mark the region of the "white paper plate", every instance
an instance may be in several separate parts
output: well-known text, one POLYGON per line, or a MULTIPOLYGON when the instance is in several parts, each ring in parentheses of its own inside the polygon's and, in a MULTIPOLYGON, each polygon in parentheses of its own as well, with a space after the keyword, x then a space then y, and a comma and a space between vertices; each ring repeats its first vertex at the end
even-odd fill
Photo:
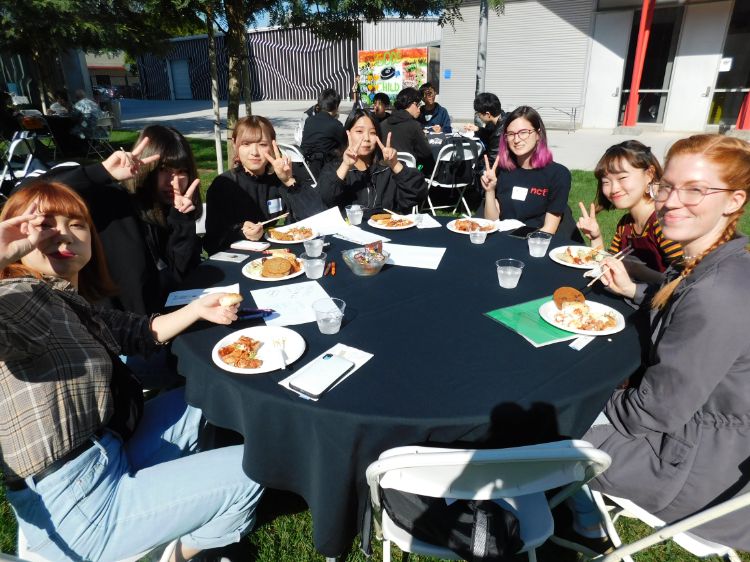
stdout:
POLYGON ((296 332, 288 328, 273 326, 255 326, 236 331, 222 338, 214 347, 212 351, 212 360, 219 367, 227 371, 238 374, 259 374, 279 370, 282 366, 281 359, 278 349, 274 347, 273 342, 280 339, 284 339, 284 352, 287 365, 291 364, 302 356, 306 348, 305 340, 296 332), (256 357, 264 362, 258 369, 249 369, 234 367, 223 362, 218 355, 219 349, 238 340, 240 336, 247 336, 263 343, 256 357))
POLYGON ((581 249, 590 250, 591 247, 579 245, 572 245, 570 246, 562 246, 549 251, 548 254, 549 258, 558 263, 565 266, 580 269, 584 269, 588 270, 596 268, 600 262, 589 264, 577 264, 564 261, 560 256, 565 253, 569 247, 573 252, 581 249))
POLYGON ((611 312, 615 315, 616 323, 614 327, 601 331, 574 329, 557 322, 554 318, 558 311, 557 307, 552 299, 541 305, 539 309, 540 316, 548 323, 556 327, 569 332, 584 335, 591 335, 596 336, 613 334, 622 331, 625 327, 625 320, 623 315, 614 309, 610 307, 597 302, 587 301, 586 302, 592 312, 599 314, 607 312, 611 312))
MULTIPOLYGON (((265 234, 265 238, 270 242, 281 244, 298 244, 303 242, 317 237, 318 235, 313 229, 310 237, 298 240, 286 241, 276 239, 270 236, 270 232, 267 231, 265 234)), ((293 225, 289 225, 291 226, 277 228, 273 229, 279 231, 284 232, 293 228, 297 228, 293 225)))
POLYGON ((455 224, 457 220, 469 220, 477 223, 481 225, 481 226, 492 225, 492 229, 482 231, 488 234, 496 232, 498 227, 496 222, 488 219, 478 218, 473 217, 469 219, 458 219, 451 221, 446 225, 447 229, 455 233, 468 235, 472 233, 467 231, 466 232, 459 230, 455 228, 455 224))
POLYGON ((412 219, 404 215, 403 218, 410 220, 411 224, 400 226, 389 226, 383 225, 373 220, 372 218, 368 220, 368 225, 372 227, 377 229, 388 230, 402 230, 412 228, 417 225, 412 219))
MULTIPOLYGON (((273 282, 282 281, 300 276, 305 273, 302 267, 302 262, 297 258, 297 262, 300 267, 299 271, 295 272, 283 277, 264 277, 261 273, 263 258, 258 258, 244 265, 241 271, 244 276, 254 280, 266 282, 273 282)), ((270 255, 269 258, 274 256, 270 255)))

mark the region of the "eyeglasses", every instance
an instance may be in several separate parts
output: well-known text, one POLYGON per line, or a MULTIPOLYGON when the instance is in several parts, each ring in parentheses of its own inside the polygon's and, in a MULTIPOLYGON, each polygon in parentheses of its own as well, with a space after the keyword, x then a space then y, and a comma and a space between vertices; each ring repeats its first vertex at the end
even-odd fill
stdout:
POLYGON ((516 132, 509 132, 511 131, 506 132, 504 136, 505 136, 508 141, 513 140, 516 136, 522 140, 526 140, 531 134, 536 132, 536 130, 530 129, 524 129, 516 132))
POLYGON ((676 190, 679 201, 684 205, 689 206, 697 205, 702 202, 706 195, 723 191, 734 191, 733 189, 727 188, 699 187, 691 187, 677 188, 672 185, 658 182, 655 182, 649 185, 649 193, 654 200, 658 202, 664 202, 668 200, 672 192, 676 190))

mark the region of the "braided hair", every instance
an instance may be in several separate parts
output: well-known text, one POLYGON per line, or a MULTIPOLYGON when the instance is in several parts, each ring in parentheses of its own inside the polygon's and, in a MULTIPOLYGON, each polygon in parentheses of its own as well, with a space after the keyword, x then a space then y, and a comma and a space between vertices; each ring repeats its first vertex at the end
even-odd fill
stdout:
MULTIPOLYGON (((668 151, 665 161, 665 169, 674 156, 687 154, 701 156, 715 165, 719 171, 722 180, 731 190, 742 190, 750 195, 750 144, 737 138, 711 134, 701 134, 677 141, 668 151)), ((731 215, 720 237, 707 249, 695 257, 686 261, 684 269, 679 276, 659 289, 652 299, 652 308, 660 309, 666 306, 675 290, 682 280, 688 277, 703 259, 717 248, 735 237, 738 223, 743 213, 747 198, 741 207, 731 215)))

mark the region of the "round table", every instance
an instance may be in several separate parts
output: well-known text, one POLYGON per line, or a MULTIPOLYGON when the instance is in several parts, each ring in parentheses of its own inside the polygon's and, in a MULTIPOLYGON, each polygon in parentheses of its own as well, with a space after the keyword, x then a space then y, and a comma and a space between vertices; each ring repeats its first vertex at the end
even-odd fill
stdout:
MULTIPOLYGON (((565 342, 537 348, 482 313, 548 295, 560 285, 583 286, 582 271, 555 264, 548 258, 530 258, 526 241, 498 233, 489 234, 484 245, 471 245, 469 237, 440 228, 381 232, 395 243, 448 248, 437 270, 387 265, 376 277, 356 277, 342 261, 339 252, 354 245, 329 236, 328 256, 336 258, 338 273, 318 280, 330 296, 342 298, 347 304, 344 325, 337 335, 321 335, 315 322, 291 327, 305 338, 308 350, 290 369, 298 368, 338 342, 375 354, 369 362, 315 402, 304 400, 277 384, 290 370, 251 376, 231 374, 213 365, 210 351, 220 338, 254 322, 239 322, 229 327, 200 323, 174 341, 173 350, 179 359, 178 369, 186 378, 187 402, 201 408, 210 423, 240 432, 245 438, 243 467, 248 475, 265 486, 294 492, 305 498, 313 516, 315 548, 329 558, 346 552, 360 529, 369 499, 364 469, 388 448, 412 444, 483 447, 513 446, 583 435, 614 388, 640 365, 640 343, 633 319, 639 314, 620 300, 596 291, 588 297, 614 307, 626 315, 627 327, 622 333, 597 338, 581 351, 573 351, 565 342), (527 263, 517 289, 499 288, 494 262, 501 257, 516 257, 527 263)), ((188 279, 184 289, 239 283, 247 306, 254 306, 249 291, 270 286, 241 276, 239 264, 207 261, 188 279)), ((552 248, 568 241, 553 238, 552 248)), ((306 281, 303 276, 286 282, 306 281)))

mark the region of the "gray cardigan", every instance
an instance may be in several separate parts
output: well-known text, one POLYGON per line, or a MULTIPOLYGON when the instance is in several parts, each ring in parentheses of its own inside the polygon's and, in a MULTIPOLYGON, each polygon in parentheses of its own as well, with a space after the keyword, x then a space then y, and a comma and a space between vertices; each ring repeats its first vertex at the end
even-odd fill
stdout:
MULTIPOLYGON (((616 391, 605 406, 605 413, 613 425, 592 427, 584 438, 612 456, 612 466, 592 484, 593 488, 630 500, 667 522, 672 522, 750 489, 750 290, 750 253, 745 249, 749 239, 743 236, 724 244, 705 257, 688 278, 679 285, 666 309, 651 315, 651 348, 644 377, 637 387, 616 391)), ((750 507, 697 528, 696 534, 735 548, 750 550, 750 507)), ((674 279, 678 272, 671 268, 666 271, 667 280, 674 279)), ((641 289, 637 296, 645 301, 645 292, 641 289)))

